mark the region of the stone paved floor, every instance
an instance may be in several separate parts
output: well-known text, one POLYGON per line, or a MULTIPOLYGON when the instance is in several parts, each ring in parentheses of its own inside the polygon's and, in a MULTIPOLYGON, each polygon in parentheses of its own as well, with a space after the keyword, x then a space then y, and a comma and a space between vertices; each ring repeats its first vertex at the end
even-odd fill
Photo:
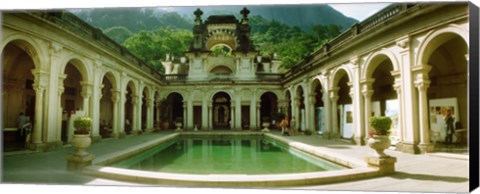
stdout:
MULTIPOLYGON (((402 192, 414 192, 467 193, 469 185, 469 163, 468 154, 462 153, 453 154, 439 153, 417 155, 407 154, 392 150, 386 150, 387 154, 397 157, 396 173, 388 176, 363 180, 322 185, 308 186, 303 186, 292 188, 282 188, 278 190, 301 190, 338 191, 378 191, 387 192, 391 191, 402 192)), ((3 153, 2 184, 13 184, 70 185, 106 185, 127 186, 140 185, 135 183, 129 183, 86 176, 66 171, 66 156, 74 152, 73 148, 67 146, 63 149, 47 152, 41 152, 23 151, 3 153)), ((340 141, 326 140, 319 136, 311 136, 298 135, 287 137, 293 140, 321 147, 349 157, 353 157, 362 160, 373 151, 367 146, 357 146, 342 140, 340 141)), ((86 150, 96 156, 104 155, 114 151, 123 149, 163 136, 173 132, 162 132, 128 137, 119 140, 108 139, 93 145, 86 150)))

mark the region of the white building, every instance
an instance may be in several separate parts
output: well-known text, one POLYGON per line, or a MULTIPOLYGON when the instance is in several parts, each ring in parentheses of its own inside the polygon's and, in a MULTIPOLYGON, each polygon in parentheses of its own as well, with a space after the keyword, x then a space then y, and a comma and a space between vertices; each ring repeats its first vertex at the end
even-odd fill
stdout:
MULTIPOLYGON (((83 114, 94 118, 92 136, 96 141, 108 136, 119 138, 142 131, 148 132, 160 127, 163 114, 172 124, 174 120, 182 121, 184 130, 192 130, 195 126, 202 130, 231 129, 260 129, 262 120, 271 121, 278 111, 296 118, 296 128, 319 131, 325 138, 339 138, 350 139, 360 145, 364 145, 368 129, 368 118, 372 115, 386 115, 391 117, 395 124, 392 136, 399 150, 410 153, 433 151, 435 141, 442 142, 446 133, 441 127, 442 111, 446 108, 454 109, 454 115, 468 135, 469 128, 468 99, 469 29, 468 3, 443 3, 421 4, 394 4, 352 27, 300 62, 287 72, 279 73, 278 68, 281 63, 273 56, 267 59, 259 57, 249 37, 248 10, 242 10, 243 17, 239 20, 232 16, 212 16, 202 21, 200 9, 195 12, 194 40, 190 49, 184 56, 176 59, 169 55, 162 63, 167 71, 165 75, 158 74, 124 48, 114 42, 99 31, 73 15, 65 12, 36 12, 4 13, 0 49, 2 53, 3 79, 3 127, 5 131, 16 131, 16 118, 20 112, 25 112, 34 122, 33 138, 28 148, 43 150, 54 149, 69 141, 71 130, 62 113, 78 109, 76 115, 83 114), (229 54, 219 54, 211 51, 218 47, 224 49, 229 54), (166 111, 159 105, 168 101, 166 111)), ((456 140, 463 140, 460 134, 456 140)))

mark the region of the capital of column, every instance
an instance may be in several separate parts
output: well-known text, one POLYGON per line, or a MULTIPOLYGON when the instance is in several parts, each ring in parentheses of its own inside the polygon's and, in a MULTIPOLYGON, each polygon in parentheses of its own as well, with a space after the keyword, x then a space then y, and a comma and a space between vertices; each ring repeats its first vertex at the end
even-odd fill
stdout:
POLYGON ((33 85, 33 89, 38 93, 44 93, 42 92, 46 89, 46 85, 34 83, 33 85))
POLYGON ((148 108, 152 107, 152 102, 153 102, 151 98, 147 98, 146 101, 146 105, 148 108))
POLYGON ((115 103, 119 101, 120 99, 120 91, 116 90, 113 90, 112 88, 111 93, 112 93, 111 100, 115 103))
POLYGON ((131 98, 132 96, 131 101, 131 103, 134 105, 136 105, 138 100, 138 96, 136 95, 132 95, 131 98))
POLYGON ((82 86, 82 90, 81 95, 83 98, 89 98, 91 96, 92 92, 93 84, 92 84, 88 82, 80 82, 81 86, 82 86))
POLYGON ((339 88, 337 87, 330 89, 329 94, 329 98, 333 101, 337 101, 339 98, 338 94, 339 88))
POLYGON ((431 82, 428 80, 416 80, 414 83, 416 88, 420 91, 418 92, 426 92, 426 91, 430 85, 431 82))
POLYGON ((315 104, 316 102, 316 95, 309 95, 309 98, 308 99, 310 104, 315 104))

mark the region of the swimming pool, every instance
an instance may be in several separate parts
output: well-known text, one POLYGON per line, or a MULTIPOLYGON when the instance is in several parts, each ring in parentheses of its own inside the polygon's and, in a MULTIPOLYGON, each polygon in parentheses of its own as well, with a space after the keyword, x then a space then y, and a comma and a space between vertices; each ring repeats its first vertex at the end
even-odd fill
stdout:
MULTIPOLYGON (((84 168, 82 173, 95 177, 151 185, 213 187, 277 187, 322 184, 354 180, 380 176, 378 169, 370 167, 363 161, 357 160, 334 153, 278 135, 269 133, 253 132, 218 132, 206 131, 204 132, 182 132, 169 134, 155 140, 149 141, 127 149, 114 152, 95 159, 92 165, 84 168), (202 174, 198 172, 203 170, 193 164, 196 172, 177 172, 151 171, 122 168, 114 166, 130 165, 126 161, 138 155, 143 155, 147 150, 158 149, 163 149, 156 146, 162 145, 167 146, 176 141, 184 136, 197 136, 207 135, 217 138, 226 137, 226 135, 256 136, 260 135, 272 140, 280 146, 285 146, 285 149, 292 153, 300 152, 304 154, 308 153, 306 161, 310 157, 317 157, 325 159, 341 166, 348 167, 343 169, 324 171, 303 172, 285 173, 285 172, 261 174, 231 173, 224 174, 214 173, 202 174)), ((271 161, 263 166, 276 165, 278 161, 271 161)), ((251 168, 254 165, 248 165, 244 170, 251 168)), ((152 162, 146 159, 145 163, 152 162)), ((246 162, 244 161, 232 161, 235 162, 246 162)))
POLYGON ((346 169, 346 167, 321 159, 288 147, 262 135, 251 135, 247 136, 231 135, 216 136, 202 135, 184 135, 161 144, 136 155, 108 166, 122 168, 160 172, 195 174, 274 174, 292 173, 315 172, 334 170, 346 169))

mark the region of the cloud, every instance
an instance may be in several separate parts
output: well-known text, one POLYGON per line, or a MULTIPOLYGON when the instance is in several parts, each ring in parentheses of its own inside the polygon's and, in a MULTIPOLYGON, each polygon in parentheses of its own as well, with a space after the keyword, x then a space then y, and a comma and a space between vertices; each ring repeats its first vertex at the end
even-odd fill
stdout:
POLYGON ((329 4, 330 6, 340 12, 346 16, 354 18, 360 21, 362 21, 372 15, 376 13, 387 6, 391 4, 392 3, 364 3, 356 4, 358 3, 353 4, 349 4, 345 3, 346 4, 329 4))

